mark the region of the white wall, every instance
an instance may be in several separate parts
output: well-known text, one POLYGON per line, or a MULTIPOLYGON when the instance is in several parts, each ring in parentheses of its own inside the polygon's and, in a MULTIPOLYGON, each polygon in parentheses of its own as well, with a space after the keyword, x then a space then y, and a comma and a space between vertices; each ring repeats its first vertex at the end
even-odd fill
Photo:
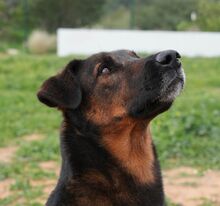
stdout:
POLYGON ((181 55, 190 56, 220 56, 220 32, 184 32, 162 31, 150 31, 128 30, 117 30, 73 29, 64 29, 62 28, 57 30, 57 41, 58 49, 57 51, 59 56, 64 56, 72 54, 91 54, 102 51, 110 51, 120 49, 128 49, 133 50, 137 52, 143 52, 152 53, 168 49, 174 49, 178 51, 181 55))

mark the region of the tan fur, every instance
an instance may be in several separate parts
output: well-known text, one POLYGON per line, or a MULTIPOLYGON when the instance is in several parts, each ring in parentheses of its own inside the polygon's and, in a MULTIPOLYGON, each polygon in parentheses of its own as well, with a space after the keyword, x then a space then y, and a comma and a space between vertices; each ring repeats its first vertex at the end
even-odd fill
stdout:
MULTIPOLYGON (((111 124, 114 119, 114 117, 124 117, 127 113, 126 109, 124 107, 124 100, 125 102, 128 97, 127 86, 128 85, 124 82, 123 81, 119 92, 113 95, 112 99, 115 101, 110 102, 106 102, 106 99, 103 98, 98 101, 97 102, 98 97, 91 97, 89 101, 92 106, 93 107, 88 109, 85 113, 87 117, 87 119, 98 125, 106 125, 111 124)), ((101 80, 104 81, 106 85, 108 81, 101 80)))
POLYGON ((113 119, 113 117, 119 117, 124 116, 125 112, 126 113, 125 109, 121 106, 115 106, 114 103, 109 105, 105 106, 100 105, 94 102, 93 104, 92 102, 93 107, 92 108, 89 112, 86 113, 87 117, 87 119, 91 120, 94 123, 98 125, 108 125, 113 119))
POLYGON ((103 131, 103 144, 107 149, 119 162, 127 171, 129 173, 134 176, 134 179, 140 183, 149 184, 154 182, 153 166, 154 158, 153 151, 152 142, 149 125, 142 122, 136 122, 129 120, 131 121, 127 121, 121 125, 117 131, 114 130, 114 127, 105 129, 103 131))

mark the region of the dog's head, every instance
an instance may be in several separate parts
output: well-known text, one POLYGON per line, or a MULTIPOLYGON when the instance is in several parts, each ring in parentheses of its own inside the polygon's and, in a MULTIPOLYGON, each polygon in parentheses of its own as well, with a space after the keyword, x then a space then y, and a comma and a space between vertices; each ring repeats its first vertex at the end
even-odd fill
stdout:
POLYGON ((140 58, 134 51, 121 50, 119 51, 98 53, 84 60, 72 60, 61 72, 45 81, 38 93, 38 97, 40 101, 51 107, 56 107, 64 111, 73 110, 81 110, 87 119, 96 124, 101 125, 108 125, 110 122, 119 121, 124 118, 129 117, 139 119, 149 120, 169 108, 176 97, 182 89, 184 84, 184 73, 179 61, 180 55, 174 50, 164 51, 146 58, 140 58))

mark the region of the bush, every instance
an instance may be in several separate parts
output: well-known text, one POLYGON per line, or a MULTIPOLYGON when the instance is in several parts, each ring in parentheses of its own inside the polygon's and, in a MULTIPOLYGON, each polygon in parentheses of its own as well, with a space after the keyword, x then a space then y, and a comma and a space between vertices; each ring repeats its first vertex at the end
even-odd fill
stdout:
POLYGON ((104 16, 101 19, 94 27, 100 28, 117 29, 129 29, 129 26, 130 16, 129 12, 125 7, 121 6, 120 7, 111 12, 108 13, 104 16))
POLYGON ((203 0, 202 0, 198 2, 198 24, 201 29, 207 31, 220 31, 220 1, 214 0, 209 1, 203 0))
POLYGON ((138 5, 137 3, 136 14, 136 26, 141 29, 152 29, 156 30, 160 29, 165 30, 177 30, 177 27, 180 22, 184 21, 189 22, 190 20, 190 13, 196 10, 196 5, 195 0, 174 0, 144 0, 145 3, 140 4, 138 5))
POLYGON ((28 40, 27 45, 29 51, 34 54, 41 54, 50 52, 55 50, 56 46, 56 39, 55 35, 51 35, 44 31, 36 30, 37 31, 33 31, 33 32, 30 36, 28 40))

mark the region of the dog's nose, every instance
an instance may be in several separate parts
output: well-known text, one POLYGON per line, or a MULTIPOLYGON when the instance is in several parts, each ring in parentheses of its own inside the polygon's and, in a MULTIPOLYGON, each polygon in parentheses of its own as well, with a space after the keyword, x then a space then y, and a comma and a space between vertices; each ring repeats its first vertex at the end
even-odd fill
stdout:
POLYGON ((180 63, 178 59, 182 57, 180 55, 177 51, 173 50, 165 50, 167 51, 163 51, 156 55, 156 61, 162 65, 173 65, 173 63, 178 63, 179 66, 180 63))

